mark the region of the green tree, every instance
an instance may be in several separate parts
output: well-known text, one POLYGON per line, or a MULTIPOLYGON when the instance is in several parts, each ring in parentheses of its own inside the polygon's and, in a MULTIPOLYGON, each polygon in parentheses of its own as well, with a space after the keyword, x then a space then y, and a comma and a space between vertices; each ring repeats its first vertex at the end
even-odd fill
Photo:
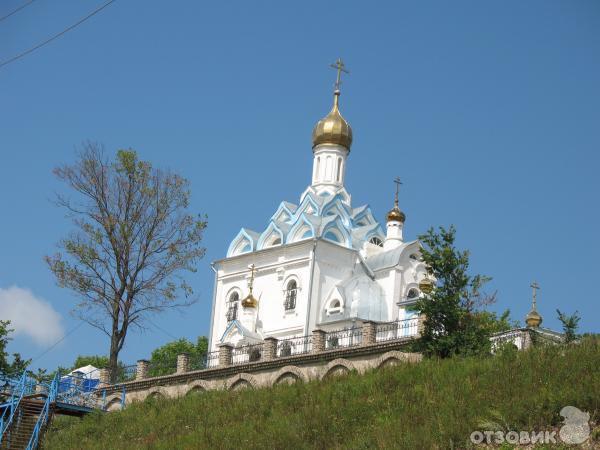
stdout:
POLYGON ((195 344, 184 338, 179 339, 168 343, 154 350, 151 354, 149 376, 158 376, 173 373, 176 368, 177 362, 177 355, 185 353, 189 355, 190 359, 196 367, 202 367, 202 361, 206 354, 208 349, 208 339, 204 336, 200 336, 195 344))
POLYGON ((73 290, 79 298, 74 310, 77 317, 104 332, 110 340, 108 352, 112 381, 117 378, 118 357, 131 327, 142 326, 146 317, 169 308, 187 306, 194 302, 192 290, 183 277, 185 271, 193 272, 206 250, 200 246, 206 221, 187 212, 190 197, 189 182, 179 175, 151 167, 151 163, 139 159, 137 153, 131 150, 119 150, 114 160, 107 159, 102 148, 94 143, 85 143, 75 164, 58 167, 53 173, 75 193, 75 199, 58 194, 56 204, 65 210, 73 222, 74 231, 58 243, 63 252, 45 258, 59 285, 73 290))
POLYGON ((469 251, 455 248, 456 230, 452 225, 448 230, 441 226, 437 232, 432 228, 419 237, 422 244, 421 255, 435 281, 434 289, 419 299, 413 309, 425 315, 424 328, 421 337, 416 347, 428 356, 447 357, 455 355, 489 354, 491 346, 489 339, 490 334, 508 325, 508 313, 499 318, 494 314, 478 309, 495 302, 495 295, 487 295, 482 290, 484 286, 491 278, 481 275, 469 275, 469 251))
POLYGON ((21 375, 32 360, 23 360, 19 353, 12 353, 12 362, 9 362, 9 356, 7 349, 8 343, 13 339, 9 336, 14 330, 10 328, 10 321, 6 320, 0 320, 0 373, 10 377, 21 375))
POLYGON ((564 339, 565 343, 569 343, 575 341, 577 338, 577 331, 581 317, 579 315, 578 311, 569 316, 557 309, 558 318, 562 325, 564 335, 564 339))

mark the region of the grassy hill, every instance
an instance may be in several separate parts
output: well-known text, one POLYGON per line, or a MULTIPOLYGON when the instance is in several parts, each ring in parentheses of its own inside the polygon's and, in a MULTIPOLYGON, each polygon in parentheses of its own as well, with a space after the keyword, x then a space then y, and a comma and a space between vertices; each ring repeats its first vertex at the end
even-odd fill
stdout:
MULTIPOLYGON (((43 446, 48 449, 123 449, 258 448, 272 449, 398 448, 415 449, 468 447, 470 432, 482 429, 484 422, 494 421, 514 430, 546 430, 561 424, 559 412, 563 406, 572 405, 588 412, 596 424, 600 416, 600 340, 590 338, 576 346, 536 348, 529 351, 479 359, 427 360, 415 365, 404 365, 360 375, 353 375, 328 381, 277 387, 270 389, 229 392, 217 391, 195 394, 176 400, 151 401, 134 405, 119 413, 91 415, 84 419, 55 420, 43 446)), ((600 431, 596 428, 593 432, 596 444, 600 447, 600 431)))

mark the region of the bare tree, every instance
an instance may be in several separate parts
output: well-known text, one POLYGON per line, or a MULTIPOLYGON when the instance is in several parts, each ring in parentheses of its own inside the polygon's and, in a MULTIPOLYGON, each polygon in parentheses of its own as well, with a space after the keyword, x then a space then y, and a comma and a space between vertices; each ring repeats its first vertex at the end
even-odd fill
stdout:
POLYGON ((104 332, 110 339, 109 362, 112 380, 115 380, 119 352, 123 348, 128 330, 134 326, 140 327, 147 316, 170 308, 187 306, 194 302, 192 290, 181 274, 186 271, 195 272, 198 261, 206 251, 200 245, 207 222, 199 216, 192 216, 187 211, 190 195, 188 181, 177 174, 153 168, 150 163, 140 160, 134 150, 119 150, 113 162, 107 158, 102 146, 87 142, 82 147, 75 164, 58 167, 54 171, 55 175, 76 193, 75 198, 57 194, 56 204, 66 210, 76 228, 57 245, 65 254, 58 253, 44 258, 60 285, 77 292, 79 299, 73 311, 77 317, 104 332))

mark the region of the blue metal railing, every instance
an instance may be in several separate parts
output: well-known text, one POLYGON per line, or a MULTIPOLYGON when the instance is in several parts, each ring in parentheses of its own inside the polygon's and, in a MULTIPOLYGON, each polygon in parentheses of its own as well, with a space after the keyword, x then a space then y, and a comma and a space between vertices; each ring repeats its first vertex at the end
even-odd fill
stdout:
POLYGON ((21 400, 26 393, 29 387, 28 378, 26 372, 24 372, 20 379, 15 385, 11 386, 7 380, 7 384, 11 392, 10 400, 4 404, 4 410, 0 419, 0 444, 2 441, 6 431, 10 426, 14 417, 21 400))
POLYGON ((51 403, 55 403, 59 385, 59 374, 57 373, 48 388, 48 393, 43 407, 40 413, 27 447, 27 450, 33 450, 37 448, 38 443, 41 430, 47 423, 48 421, 51 403))

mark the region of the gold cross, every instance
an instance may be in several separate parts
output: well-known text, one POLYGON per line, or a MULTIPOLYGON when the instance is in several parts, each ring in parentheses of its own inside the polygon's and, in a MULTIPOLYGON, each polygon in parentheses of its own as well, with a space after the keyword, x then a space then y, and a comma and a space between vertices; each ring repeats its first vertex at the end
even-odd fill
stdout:
POLYGON ((341 73, 343 72, 347 74, 351 73, 349 71, 345 69, 345 66, 341 58, 338 58, 336 62, 329 66, 337 70, 337 76, 335 86, 335 90, 338 91, 340 90, 341 80, 341 73))
POLYGON ((395 204, 397 207, 398 205, 398 200, 400 185, 404 184, 401 181, 400 177, 396 177, 394 180, 394 182, 396 185, 395 204))
POLYGON ((258 273, 258 270, 254 264, 251 265, 247 267, 250 269, 250 279, 248 284, 250 291, 251 294, 253 289, 254 276, 257 271, 258 273))
POLYGON ((532 298, 533 308, 534 310, 536 308, 537 294, 537 290, 541 289, 540 288, 539 284, 535 281, 533 281, 533 282, 530 286, 533 290, 533 294, 532 298))

